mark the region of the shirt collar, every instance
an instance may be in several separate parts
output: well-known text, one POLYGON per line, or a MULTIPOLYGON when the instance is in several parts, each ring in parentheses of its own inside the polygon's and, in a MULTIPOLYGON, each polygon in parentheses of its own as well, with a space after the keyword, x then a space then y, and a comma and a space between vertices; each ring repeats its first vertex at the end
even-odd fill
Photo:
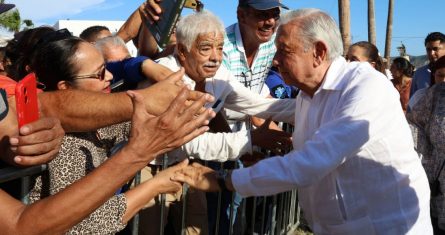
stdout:
POLYGON ((239 26, 239 23, 236 23, 235 26, 235 36, 236 46, 238 50, 244 53, 245 52, 243 44, 242 37, 239 26))
POLYGON ((345 84, 346 83, 345 79, 341 79, 341 74, 344 73, 347 62, 343 57, 339 56, 339 57, 335 58, 329 67, 324 79, 319 89, 317 90, 341 90, 345 84))

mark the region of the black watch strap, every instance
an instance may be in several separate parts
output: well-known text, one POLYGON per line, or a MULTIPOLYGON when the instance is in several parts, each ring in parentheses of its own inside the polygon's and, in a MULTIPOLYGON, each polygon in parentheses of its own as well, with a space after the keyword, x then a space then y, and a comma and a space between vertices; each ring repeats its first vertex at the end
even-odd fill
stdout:
POLYGON ((222 170, 218 171, 217 182, 222 192, 223 191, 229 191, 227 187, 226 186, 226 178, 228 174, 228 171, 224 169, 220 169, 222 170))

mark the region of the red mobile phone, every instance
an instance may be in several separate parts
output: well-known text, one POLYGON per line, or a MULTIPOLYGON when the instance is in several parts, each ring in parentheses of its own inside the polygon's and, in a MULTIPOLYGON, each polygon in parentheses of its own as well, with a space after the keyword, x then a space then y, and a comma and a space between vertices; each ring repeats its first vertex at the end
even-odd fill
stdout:
POLYGON ((15 98, 16 102, 17 116, 19 128, 28 123, 38 120, 39 117, 38 110, 37 89, 36 86, 37 85, 36 78, 34 73, 30 73, 17 83, 15 90, 15 98))

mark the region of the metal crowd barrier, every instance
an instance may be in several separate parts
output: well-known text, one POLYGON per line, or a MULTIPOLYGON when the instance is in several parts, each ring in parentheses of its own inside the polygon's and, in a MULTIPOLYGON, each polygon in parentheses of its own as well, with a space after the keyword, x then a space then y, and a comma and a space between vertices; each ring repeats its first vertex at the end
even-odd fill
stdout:
POLYGON ((43 165, 34 166, 25 168, 11 167, 0 168, 0 183, 2 183, 20 178, 21 180, 21 191, 20 193, 21 201, 26 204, 30 204, 29 203, 30 177, 35 174, 41 173, 47 169, 47 165, 43 163, 43 165))
MULTIPOLYGON (((246 218, 246 199, 243 199, 236 215, 233 208, 234 203, 235 193, 232 193, 231 209, 229 219, 232 222, 235 215, 237 217, 235 222, 229 224, 229 235, 258 234, 276 235, 287 234, 294 234, 300 224, 301 212, 298 202, 298 193, 296 189, 291 191, 267 197, 252 197, 253 205, 250 212, 251 216, 251 222, 247 225, 246 218), (239 225, 234 232, 234 224, 239 225), (257 217, 262 218, 257 221, 257 217)), ((184 185, 183 188, 182 202, 183 200, 181 235, 186 234, 185 222, 186 208, 187 208, 186 201, 188 185, 184 185)), ((221 201, 222 193, 218 193, 218 204, 216 212, 216 222, 215 231, 208 231, 212 235, 219 235, 220 227, 220 221, 221 201)), ((164 220, 165 206, 161 207, 160 235, 164 235, 164 220)), ((139 223, 138 219, 134 218, 132 222, 132 234, 138 234, 137 226, 133 225, 139 223)), ((168 157, 165 154, 163 161, 163 169, 167 168, 168 157)), ((161 204, 165 205, 165 199, 165 195, 161 195, 161 204)), ((286 128, 288 132, 292 131, 286 128)))
MULTIPOLYGON (((246 199, 243 199, 236 215, 233 208, 235 195, 236 194, 232 193, 231 209, 230 214, 229 221, 233 221, 235 215, 237 218, 235 223, 230 222, 229 235, 236 234, 266 234, 270 235, 283 234, 291 234, 296 230, 300 223, 300 208, 298 204, 298 193, 296 189, 288 192, 278 194, 273 196, 263 197, 253 197, 253 206, 250 212, 251 216, 251 222, 247 225, 246 218, 246 199), (234 232, 234 223, 239 225, 234 232), (255 219, 258 217, 262 219, 259 220, 255 219)), ((21 199, 25 204, 29 203, 28 195, 30 187, 30 177, 35 174, 41 173, 47 169, 47 165, 40 165, 26 168, 20 168, 12 167, 0 168, 0 183, 20 178, 21 180, 21 199)), ((184 185, 182 198, 183 204, 182 213, 181 234, 185 234, 186 209, 187 207, 186 203, 188 185, 184 185)), ((215 231, 209 231, 209 234, 219 235, 220 224, 221 196, 219 192, 215 231)), ((139 218, 137 214, 129 224, 132 234, 138 234, 139 218)), ((160 234, 164 235, 164 220, 165 206, 161 207, 160 234)), ((135 184, 140 184, 140 173, 135 176, 135 184)), ((167 168, 167 154, 164 159, 163 169, 167 168)), ((165 195, 161 195, 161 199, 162 205, 165 205, 165 195)))

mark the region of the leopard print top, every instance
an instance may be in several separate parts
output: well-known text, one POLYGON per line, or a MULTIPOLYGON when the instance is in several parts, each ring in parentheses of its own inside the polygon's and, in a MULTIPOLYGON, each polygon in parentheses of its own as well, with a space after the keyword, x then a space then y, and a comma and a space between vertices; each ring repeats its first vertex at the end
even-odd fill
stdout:
MULTIPOLYGON (((38 177, 30 194, 30 201, 34 202, 42 198, 55 194, 92 171, 101 164, 107 160, 111 147, 124 140, 129 136, 131 124, 128 122, 127 122, 99 129, 95 132, 74 133, 66 134, 64 138, 59 153, 48 165, 48 171, 38 177)), ((123 193, 112 197, 105 203, 81 222, 69 230, 66 234, 113 234, 123 229, 126 225, 122 223, 122 217, 126 210, 126 198, 123 193)), ((96 189, 100 191, 100 186, 96 189)))

